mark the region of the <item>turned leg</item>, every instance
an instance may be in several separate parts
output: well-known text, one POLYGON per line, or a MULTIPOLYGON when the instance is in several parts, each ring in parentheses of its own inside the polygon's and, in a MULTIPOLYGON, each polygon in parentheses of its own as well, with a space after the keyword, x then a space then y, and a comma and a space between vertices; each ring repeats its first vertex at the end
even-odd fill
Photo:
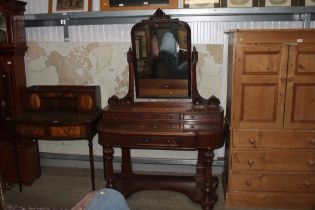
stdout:
POLYGON ((92 137, 88 139, 89 152, 90 168, 91 177, 92 189, 94 192, 95 188, 95 181, 94 166, 93 148, 93 137, 92 137))
POLYGON ((132 174, 132 167, 130 153, 130 148, 123 147, 122 149, 121 147, 122 151, 122 158, 121 171, 121 175, 124 176, 131 176, 132 174))
POLYGON ((218 198, 215 192, 215 188, 213 187, 212 176, 212 166, 214 155, 213 150, 210 149, 206 151, 205 150, 204 154, 205 172, 204 182, 203 191, 203 197, 201 201, 201 205, 204 210, 209 210, 213 209, 215 203, 218 199, 218 198))
POLYGON ((114 176, 113 167, 113 163, 112 163, 114 151, 112 147, 110 146, 104 146, 103 149, 103 153, 105 161, 106 167, 104 170, 105 170, 105 174, 106 186, 108 188, 113 188, 113 180, 114 176))
POLYGON ((196 178, 203 178, 205 174, 205 167, 204 156, 205 150, 201 149, 198 149, 198 156, 196 168, 196 178))

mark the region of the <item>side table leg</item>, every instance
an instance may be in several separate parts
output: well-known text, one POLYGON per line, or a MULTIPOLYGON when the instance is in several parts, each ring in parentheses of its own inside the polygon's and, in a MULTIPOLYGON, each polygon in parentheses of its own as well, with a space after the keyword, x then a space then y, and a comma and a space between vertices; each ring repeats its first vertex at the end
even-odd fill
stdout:
POLYGON ((131 176, 132 174, 132 167, 130 153, 130 148, 123 147, 121 148, 122 150, 122 157, 121 172, 122 176, 131 176))
POLYGON ((210 150, 205 151, 204 156, 205 168, 206 166, 205 173, 203 191, 204 195, 201 201, 201 205, 203 209, 204 210, 209 210, 213 209, 215 202, 217 202, 218 198, 215 192, 215 188, 213 187, 212 176, 212 166, 214 155, 213 150, 209 149, 210 150))
POLYGON ((105 146, 104 145, 103 150, 104 159, 106 163, 105 173, 106 187, 109 188, 113 188, 113 180, 114 176, 113 169, 113 163, 112 163, 114 151, 112 147, 110 146, 105 146))
POLYGON ((95 189, 95 181, 94 166, 93 148, 93 137, 92 137, 88 139, 89 152, 90 168, 91 174, 92 190, 93 192, 95 189))
POLYGON ((204 154, 205 150, 203 149, 198 149, 198 156, 196 168, 196 178, 203 178, 205 175, 205 169, 204 154))
POLYGON ((38 143, 38 139, 35 139, 35 143, 37 148, 37 152, 38 158, 37 156, 38 161, 38 165, 39 175, 43 174, 42 173, 41 171, 40 156, 39 147, 38 143))

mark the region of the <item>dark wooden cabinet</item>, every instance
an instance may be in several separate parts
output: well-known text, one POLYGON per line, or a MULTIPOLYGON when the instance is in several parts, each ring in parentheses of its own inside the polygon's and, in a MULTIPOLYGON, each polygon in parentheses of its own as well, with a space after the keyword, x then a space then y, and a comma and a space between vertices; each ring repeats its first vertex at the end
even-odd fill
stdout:
MULTIPOLYGON (((24 60, 25 53, 27 49, 26 44, 24 21, 24 12, 26 3, 14 0, 0 1, 0 151, 0 167, 4 181, 17 181, 17 176, 13 171, 16 167, 13 158, 13 145, 12 147, 13 138, 9 131, 10 120, 15 116, 22 112, 23 106, 22 107, 23 93, 26 87, 25 69, 24 60)), ((26 173, 22 173, 22 181, 27 184, 32 182, 35 177, 39 174, 38 168, 26 167, 32 165, 37 165, 37 158, 33 155, 34 149, 36 150, 37 146, 35 143, 29 140, 19 141, 18 150, 19 152, 23 153, 24 158, 21 158, 20 162, 25 166, 26 173), (34 174, 31 176, 23 177, 25 174, 34 174)))

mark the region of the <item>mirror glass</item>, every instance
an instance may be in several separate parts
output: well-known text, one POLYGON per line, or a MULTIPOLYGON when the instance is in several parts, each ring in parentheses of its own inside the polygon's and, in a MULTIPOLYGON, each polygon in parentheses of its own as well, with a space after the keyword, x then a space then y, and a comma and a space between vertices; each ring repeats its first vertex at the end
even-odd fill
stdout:
POLYGON ((138 98, 190 98, 190 39, 189 41, 190 34, 189 26, 178 21, 166 21, 164 22, 150 22, 138 25, 134 31, 133 29, 133 45, 136 63, 135 65, 136 93, 138 98))
POLYGON ((7 30, 6 23, 6 19, 3 13, 0 12, 0 42, 6 42, 7 40, 7 30))

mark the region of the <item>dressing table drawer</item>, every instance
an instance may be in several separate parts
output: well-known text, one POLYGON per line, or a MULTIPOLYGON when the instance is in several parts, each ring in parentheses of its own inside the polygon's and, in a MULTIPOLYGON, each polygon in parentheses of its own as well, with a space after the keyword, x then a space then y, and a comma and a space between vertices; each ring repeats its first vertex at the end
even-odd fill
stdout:
POLYGON ((183 119, 186 121, 192 121, 196 120, 201 121, 222 121, 222 116, 220 114, 216 114, 209 113, 205 114, 185 114, 183 115, 183 119))
POLYGON ((193 143, 194 145, 194 141, 188 137, 183 137, 165 136, 140 136, 133 139, 136 141, 136 145, 142 147, 147 147, 166 148, 175 148, 177 147, 182 149, 185 148, 190 148, 193 143))
POLYGON ((143 113, 143 119, 156 120, 179 120, 180 118, 180 114, 173 114, 157 113, 143 113))
POLYGON ((141 118, 141 113, 124 112, 103 112, 103 118, 106 120, 140 120, 141 118))

